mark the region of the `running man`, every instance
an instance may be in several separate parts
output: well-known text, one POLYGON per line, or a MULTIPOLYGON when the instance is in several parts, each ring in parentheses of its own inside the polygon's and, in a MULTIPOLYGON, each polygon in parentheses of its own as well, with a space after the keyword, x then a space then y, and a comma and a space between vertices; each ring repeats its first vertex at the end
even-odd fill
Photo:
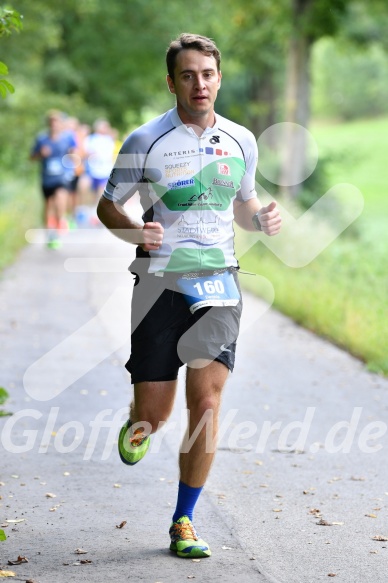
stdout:
POLYGON ((136 279, 132 302, 132 338, 131 353, 127 366, 134 388, 134 398, 130 408, 130 417, 121 430, 119 437, 119 454, 124 463, 132 466, 143 458, 150 444, 150 437, 170 415, 174 402, 179 367, 187 363, 186 398, 189 415, 188 431, 180 452, 180 475, 177 504, 170 528, 170 549, 185 558, 211 556, 209 545, 197 534, 192 522, 193 510, 207 478, 214 456, 222 391, 228 375, 233 369, 242 306, 237 275, 238 263, 234 255, 233 219, 246 230, 260 230, 269 236, 279 233, 281 221, 275 202, 262 208, 255 190, 255 173, 257 161, 256 140, 250 131, 214 113, 214 105, 221 82, 220 52, 212 40, 198 35, 182 34, 167 49, 168 90, 176 96, 176 107, 134 131, 125 141, 98 207, 99 219, 116 235, 128 242, 137 244, 136 257, 130 268, 136 279), (144 224, 139 224, 123 210, 123 205, 137 190, 140 194, 144 224), (207 427, 212 431, 212 447, 206 442, 207 427), (191 447, 186 446, 193 435, 191 447))
POLYGON ((41 161, 41 181, 44 200, 44 224, 48 230, 48 246, 54 248, 60 246, 59 233, 63 230, 67 230, 67 223, 65 219, 67 208, 70 184, 74 174, 70 155, 76 146, 75 140, 70 133, 64 131, 64 116, 60 111, 52 110, 47 114, 48 132, 38 135, 29 159, 41 161))

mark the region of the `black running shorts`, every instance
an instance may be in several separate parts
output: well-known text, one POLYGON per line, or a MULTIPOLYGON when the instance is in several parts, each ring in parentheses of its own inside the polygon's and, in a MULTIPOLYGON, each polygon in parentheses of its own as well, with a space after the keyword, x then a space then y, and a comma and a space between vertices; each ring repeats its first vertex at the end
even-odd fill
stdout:
MULTIPOLYGON (((242 309, 242 301, 232 307, 211 307, 201 308, 192 315, 183 296, 176 288, 176 276, 166 275, 162 278, 135 268, 138 260, 131 265, 131 271, 135 277, 135 285, 133 290, 131 328, 131 356, 125 367, 131 374, 132 383, 175 380, 180 366, 198 358, 220 361, 232 372, 234 367, 236 345, 242 309)), ((238 287, 237 273, 233 273, 238 287)))

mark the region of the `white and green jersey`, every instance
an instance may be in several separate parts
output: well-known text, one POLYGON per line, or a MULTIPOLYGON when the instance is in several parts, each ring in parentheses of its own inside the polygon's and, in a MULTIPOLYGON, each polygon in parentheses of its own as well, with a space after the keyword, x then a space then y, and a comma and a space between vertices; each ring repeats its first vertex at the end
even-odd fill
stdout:
POLYGON ((138 190, 144 213, 142 220, 158 222, 164 227, 163 243, 158 250, 150 251, 149 272, 174 272, 185 273, 239 266, 234 254, 233 205, 235 198, 244 202, 256 197, 255 184, 255 173, 257 162, 257 145, 253 134, 245 128, 218 115, 214 127, 206 129, 200 137, 189 127, 182 123, 175 108, 140 127, 127 138, 122 147, 104 193, 105 197, 122 205, 138 190))

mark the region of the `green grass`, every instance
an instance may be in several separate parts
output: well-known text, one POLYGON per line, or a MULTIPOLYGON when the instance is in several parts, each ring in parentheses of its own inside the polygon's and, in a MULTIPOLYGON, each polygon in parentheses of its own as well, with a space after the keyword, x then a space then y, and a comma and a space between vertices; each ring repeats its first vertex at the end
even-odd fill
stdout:
POLYGON ((37 187, 26 181, 18 180, 5 179, 0 189, 0 246, 1 250, 0 259, 0 270, 2 270, 8 265, 12 263, 20 250, 26 243, 25 236, 26 231, 39 225, 41 212, 41 201, 37 187))
MULTIPOLYGON (((353 226, 344 233, 311 263, 305 267, 298 269, 287 267, 259 242, 239 260, 242 269, 259 273, 271 281, 275 289, 275 307, 305 327, 333 341, 366 362, 369 369, 378 373, 388 374, 388 274, 387 260, 388 240, 388 165, 387 161, 388 143, 388 118, 383 118, 342 124, 324 123, 315 124, 312 129, 322 155, 330 154, 331 158, 328 168, 331 185, 341 182, 349 182, 361 189, 365 202, 364 211, 353 226)), ((245 277, 245 286, 255 293, 261 293, 254 278, 245 277)))

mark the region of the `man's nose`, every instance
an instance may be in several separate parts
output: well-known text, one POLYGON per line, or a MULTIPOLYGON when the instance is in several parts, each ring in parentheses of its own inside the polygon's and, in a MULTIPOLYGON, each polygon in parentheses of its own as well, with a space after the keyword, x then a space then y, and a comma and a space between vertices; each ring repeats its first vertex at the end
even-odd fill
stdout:
POLYGON ((204 87, 205 87, 205 81, 203 76, 201 75, 196 75, 195 78, 195 87, 200 89, 204 87))

